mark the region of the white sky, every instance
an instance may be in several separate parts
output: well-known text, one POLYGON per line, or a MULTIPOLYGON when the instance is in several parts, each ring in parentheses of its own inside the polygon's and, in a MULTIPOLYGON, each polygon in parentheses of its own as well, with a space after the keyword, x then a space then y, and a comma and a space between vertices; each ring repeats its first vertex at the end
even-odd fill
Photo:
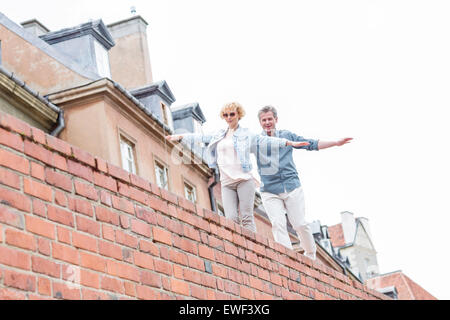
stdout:
POLYGON ((260 131, 256 113, 263 105, 272 104, 279 109, 279 128, 288 129, 308 138, 332 140, 349 136, 355 139, 351 144, 318 152, 296 151, 295 158, 306 197, 307 221, 319 220, 329 226, 340 223, 340 212, 347 211, 369 219, 381 273, 400 270, 439 299, 450 299, 449 282, 445 277, 450 268, 447 231, 450 224, 449 186, 450 180, 447 119, 450 101, 450 1, 361 1, 285 1, 221 1, 129 0, 117 2, 107 1, 33 1, 16 0, 2 2, 0 11, 17 23, 35 18, 53 31, 100 18, 107 24, 129 17, 132 4, 149 24, 147 29, 154 81, 166 80, 177 99, 173 106, 199 101, 208 121, 205 125, 206 132, 224 126, 218 115, 219 108, 228 101, 240 101, 249 115, 240 122, 255 131, 260 131))

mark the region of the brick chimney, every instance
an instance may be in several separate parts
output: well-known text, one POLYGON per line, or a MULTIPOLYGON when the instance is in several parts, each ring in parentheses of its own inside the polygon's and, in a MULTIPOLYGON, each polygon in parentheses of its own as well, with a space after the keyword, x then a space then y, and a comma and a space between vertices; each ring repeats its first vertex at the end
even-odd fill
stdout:
POLYGON ((148 44, 146 29, 148 24, 142 17, 138 15, 125 20, 113 23, 107 26, 116 44, 109 52, 110 63, 112 80, 117 82, 127 89, 133 89, 151 84, 153 81, 148 44))

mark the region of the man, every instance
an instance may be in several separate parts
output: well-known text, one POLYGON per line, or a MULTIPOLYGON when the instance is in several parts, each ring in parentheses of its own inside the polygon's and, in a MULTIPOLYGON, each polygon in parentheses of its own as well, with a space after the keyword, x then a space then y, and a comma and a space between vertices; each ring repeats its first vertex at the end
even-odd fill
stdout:
MULTIPOLYGON (((304 195, 293 159, 292 152, 292 147, 276 149, 268 147, 266 150, 262 145, 257 152, 257 159, 258 171, 261 177, 262 182, 261 189, 261 197, 267 214, 272 224, 272 231, 275 240, 288 248, 292 249, 292 246, 286 224, 286 213, 291 224, 299 236, 301 246, 304 250, 304 255, 314 260, 316 259, 316 245, 309 226, 305 219, 305 210, 304 195)), ((289 139, 287 140, 309 142, 308 146, 298 148, 309 150, 320 150, 336 146, 341 146, 350 142, 353 138, 345 138, 338 141, 323 141, 306 139, 291 132, 286 130, 276 130, 276 125, 278 120, 276 108, 267 105, 258 112, 259 121, 265 135, 289 139)))

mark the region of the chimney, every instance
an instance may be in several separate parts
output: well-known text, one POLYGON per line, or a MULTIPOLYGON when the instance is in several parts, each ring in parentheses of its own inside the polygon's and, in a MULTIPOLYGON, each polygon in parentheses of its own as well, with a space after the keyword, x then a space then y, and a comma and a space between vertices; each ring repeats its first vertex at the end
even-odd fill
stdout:
POLYGON ((38 37, 47 33, 51 31, 48 29, 36 19, 32 19, 21 23, 22 27, 30 33, 37 37, 38 37))
POLYGON ((153 83, 153 80, 150 59, 146 29, 148 24, 141 16, 137 15, 125 20, 113 23, 107 26, 116 44, 109 52, 112 79, 120 84, 128 90, 146 86, 153 83))
POLYGON ((345 242, 346 244, 353 243, 354 241, 355 234, 356 230, 356 224, 355 219, 353 213, 346 211, 345 212, 341 212, 341 219, 345 242))

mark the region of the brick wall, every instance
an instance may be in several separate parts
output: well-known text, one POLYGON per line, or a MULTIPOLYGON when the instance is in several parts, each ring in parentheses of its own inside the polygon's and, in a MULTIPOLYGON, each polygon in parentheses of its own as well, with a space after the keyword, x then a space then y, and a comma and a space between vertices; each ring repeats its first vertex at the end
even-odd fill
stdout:
POLYGON ((386 297, 317 262, 311 260, 268 239, 241 228, 233 222, 204 209, 195 206, 183 198, 160 189, 153 184, 108 163, 5 114, 0 113, 0 299, 175 299, 184 298, 207 299, 386 299, 386 297))

